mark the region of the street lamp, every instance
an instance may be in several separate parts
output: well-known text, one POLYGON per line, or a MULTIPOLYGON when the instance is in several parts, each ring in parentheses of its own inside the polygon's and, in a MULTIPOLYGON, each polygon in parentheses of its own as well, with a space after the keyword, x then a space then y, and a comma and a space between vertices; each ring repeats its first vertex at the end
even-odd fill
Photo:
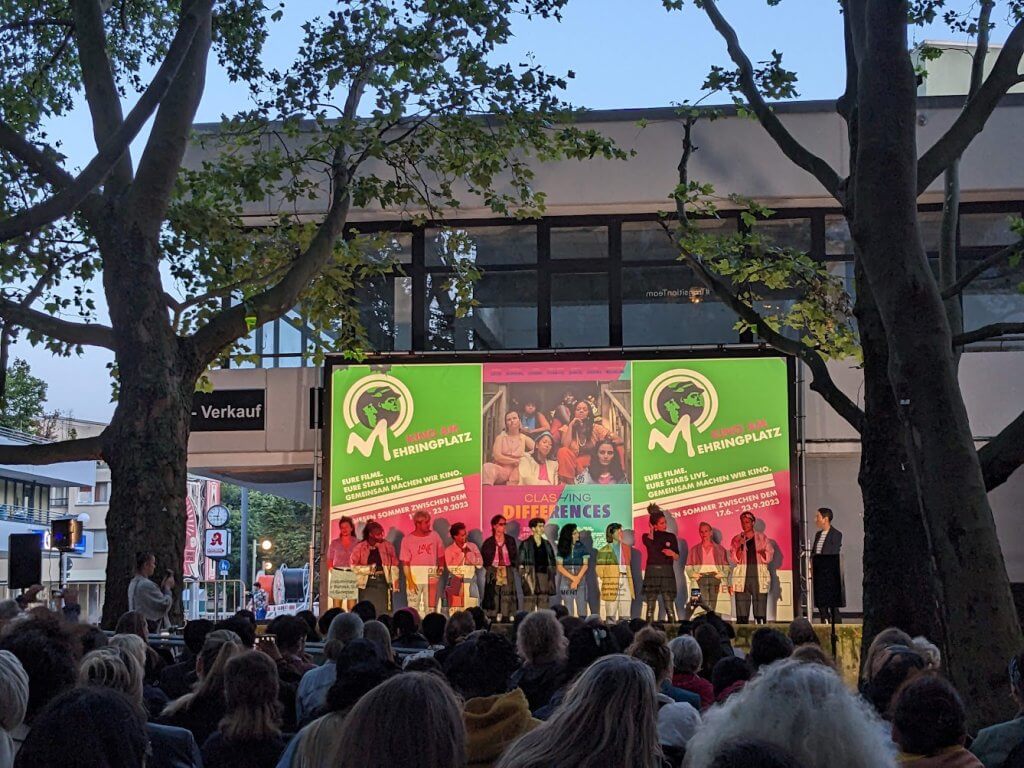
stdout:
MULTIPOLYGON (((252 541, 252 566, 251 581, 252 589, 255 590, 257 579, 257 546, 266 556, 273 548, 273 543, 269 538, 265 538, 261 541, 254 538, 252 541)), ((273 566, 267 561, 263 561, 264 571, 269 570, 273 566)))
POLYGON ((264 572, 267 572, 273 569, 273 563, 270 561, 264 561, 263 564, 263 568, 264 572))

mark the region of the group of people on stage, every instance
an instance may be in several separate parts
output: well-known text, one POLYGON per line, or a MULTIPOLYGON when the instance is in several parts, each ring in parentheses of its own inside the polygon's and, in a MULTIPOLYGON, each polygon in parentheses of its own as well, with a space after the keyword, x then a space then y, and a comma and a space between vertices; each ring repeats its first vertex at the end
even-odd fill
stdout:
MULTIPOLYGON (((590 613, 587 576, 592 567, 596 572, 600 595, 601 613, 608 618, 630 618, 635 594, 631 568, 632 548, 623 538, 623 527, 616 522, 606 526, 605 541, 591 564, 591 549, 581 540, 579 527, 571 522, 561 526, 554 547, 544 533, 548 522, 539 516, 528 521, 530 535, 520 542, 506 532, 507 519, 499 514, 490 519, 491 534, 479 548, 469 540, 466 524, 457 522, 448 530, 452 543, 447 546, 431 527, 431 513, 421 509, 413 515, 414 530, 403 537, 399 553, 386 538, 383 526, 372 519, 365 524, 361 540, 356 539, 354 522, 345 516, 338 523, 339 534, 329 545, 329 567, 354 571, 360 600, 369 600, 380 611, 392 611, 392 596, 399 588, 399 574, 404 573, 407 604, 425 614, 440 607, 451 611, 481 605, 492 619, 510 619, 519 608, 520 588, 525 610, 545 609, 555 599, 580 617, 590 613), (485 572, 482 596, 476 579, 480 568, 485 572)), ((756 623, 766 623, 770 576, 769 567, 775 556, 775 546, 764 532, 755 529, 756 517, 745 511, 740 517, 741 530, 732 537, 728 550, 714 540, 712 526, 705 522, 699 526, 700 541, 689 548, 684 570, 694 591, 699 590, 702 604, 715 609, 720 594, 735 595, 737 620, 746 623, 752 610, 756 623)), ((650 531, 640 537, 647 556, 642 588, 647 621, 654 621, 661 600, 666 620, 676 622, 677 583, 674 565, 681 555, 677 536, 669 532, 665 513, 654 503, 648 507, 650 531)))
POLYGON ((512 409, 505 413, 503 430, 496 436, 492 446, 490 460, 483 465, 482 479, 483 485, 514 485, 535 486, 569 484, 616 484, 628 482, 624 458, 624 441, 601 423, 595 405, 588 400, 578 400, 568 392, 563 402, 549 419, 532 399, 525 401, 522 409, 512 409))

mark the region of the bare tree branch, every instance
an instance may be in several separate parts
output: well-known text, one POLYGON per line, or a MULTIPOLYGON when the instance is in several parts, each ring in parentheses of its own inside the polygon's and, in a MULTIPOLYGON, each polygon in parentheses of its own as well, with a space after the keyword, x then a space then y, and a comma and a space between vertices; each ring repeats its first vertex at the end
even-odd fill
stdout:
POLYGON ((997 322, 952 337, 952 343, 954 347, 960 347, 972 343, 1007 335, 1024 334, 1024 323, 1004 322, 997 322))
POLYGON ((44 180, 57 190, 64 189, 72 185, 75 181, 74 177, 61 167, 57 161, 46 154, 7 123, 0 118, 0 148, 8 152, 19 161, 31 172, 44 180))
POLYGON ((96 346, 111 349, 115 348, 114 336, 111 327, 96 323, 76 323, 64 320, 4 298, 0 298, 0 316, 6 322, 14 324, 66 343, 76 345, 96 346))
POLYGON ((1014 471, 1024 464, 1024 412, 1022 412, 997 435, 978 451, 978 455, 984 477, 986 490, 991 491, 1006 481, 1014 471))
POLYGON ((1008 260, 1014 255, 1024 251, 1024 238, 1018 242, 1005 247, 987 257, 962 275, 956 282, 941 292, 942 299, 948 299, 960 293, 972 282, 989 269, 998 264, 1008 260))
POLYGON ((126 209, 144 233, 154 237, 163 224, 174 186, 187 146, 195 116, 204 91, 207 60, 211 44, 211 22, 209 9, 213 0, 194 0, 187 13, 200 16, 197 29, 182 65, 175 76, 159 109, 140 161, 137 175, 128 196, 126 209))
POLYGON ((741 46, 736 32, 720 12, 714 0, 704 0, 702 6, 715 28, 726 42, 729 54, 739 71, 739 83, 740 89, 760 123, 786 156, 795 164, 815 177, 822 185, 840 204, 844 203, 843 185, 837 172, 823 159, 811 152, 792 136, 766 102, 756 84, 753 65, 741 46))
MULTIPOLYGON (((70 184, 62 177, 63 188, 50 198, 5 220, 0 222, 0 242, 4 242, 24 235, 68 215, 81 207, 83 202, 104 179, 147 121, 166 93, 184 60, 199 26, 209 19, 212 0, 195 0, 183 15, 179 28, 164 60, 150 84, 119 128, 111 134, 95 157, 70 184)), ((37 161, 46 155, 38 153, 37 161)), ((47 173, 55 175, 51 168, 47 173)))
POLYGON ((0 444, 0 464, 9 465, 40 465, 75 461, 98 460, 102 459, 102 433, 101 435, 85 438, 47 443, 37 443, 13 445, 9 444, 0 444))
POLYGON ((940 139, 922 155, 918 162, 917 193, 922 194, 928 187, 956 158, 960 157, 973 140, 983 129, 989 118, 1009 88, 1023 80, 1017 68, 1024 54, 1024 19, 1015 25, 998 56, 992 70, 973 96, 969 98, 954 123, 940 139))

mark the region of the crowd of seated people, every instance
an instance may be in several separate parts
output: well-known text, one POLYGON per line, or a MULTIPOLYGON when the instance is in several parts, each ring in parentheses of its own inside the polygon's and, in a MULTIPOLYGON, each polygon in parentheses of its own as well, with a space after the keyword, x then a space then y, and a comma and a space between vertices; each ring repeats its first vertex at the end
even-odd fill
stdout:
MULTIPOLYGON (((547 610, 518 614, 512 627, 492 632, 482 611, 420 616, 412 608, 378 616, 371 603, 359 603, 352 610, 279 617, 261 628, 247 611, 217 622, 200 619, 185 624, 183 653, 175 659, 149 639, 145 621, 126 613, 112 635, 42 607, 6 611, 0 622, 0 768, 313 768, 321 766, 440 768, 537 768, 605 765, 629 768, 883 768, 905 763, 921 768, 1017 768, 1024 765, 1024 716, 969 734, 964 703, 944 673, 936 646, 893 627, 877 635, 865 655, 856 687, 844 681, 807 622, 795 620, 788 635, 768 626, 756 629, 746 654, 735 648, 731 625, 712 613, 682 623, 671 641, 663 626, 636 619, 614 623, 547 610), (305 644, 323 642, 323 653, 313 658, 305 644)), ((1024 656, 1009 660, 1009 688, 1018 705, 1024 706, 1024 656)))

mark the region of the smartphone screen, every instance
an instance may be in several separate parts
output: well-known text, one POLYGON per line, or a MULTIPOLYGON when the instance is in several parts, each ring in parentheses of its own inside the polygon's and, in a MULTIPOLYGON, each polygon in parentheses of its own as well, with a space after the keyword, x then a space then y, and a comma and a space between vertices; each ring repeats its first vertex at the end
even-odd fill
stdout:
POLYGON ((691 598, 696 597, 700 597, 701 593, 699 588, 693 588, 690 593, 691 597, 691 598))

